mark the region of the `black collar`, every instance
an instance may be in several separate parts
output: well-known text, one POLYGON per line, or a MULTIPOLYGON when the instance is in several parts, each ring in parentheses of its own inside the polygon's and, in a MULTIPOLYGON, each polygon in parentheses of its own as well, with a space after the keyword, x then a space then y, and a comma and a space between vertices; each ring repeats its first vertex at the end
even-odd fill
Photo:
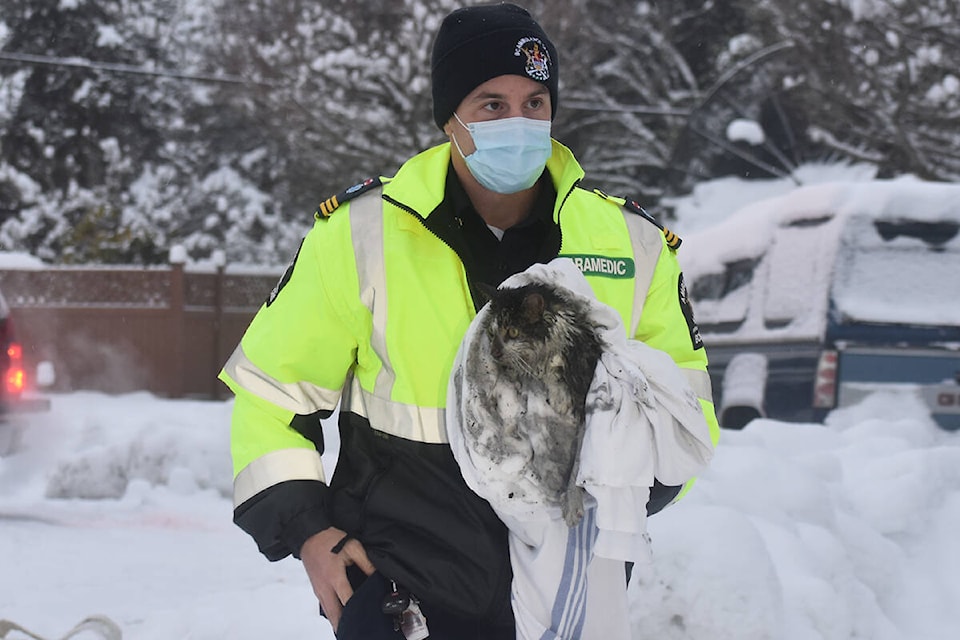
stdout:
MULTIPOLYGON (((457 253, 463 264, 471 285, 480 282, 496 287, 509 276, 524 270, 535 263, 545 263, 556 257, 560 247, 560 228, 552 220, 557 194, 547 171, 541 178, 540 190, 529 215, 523 221, 504 231, 503 238, 498 240, 474 207, 458 178, 452 165, 448 167, 443 201, 424 221, 426 226, 457 253)), ((474 300, 482 304, 475 293, 474 300)))
MULTIPOLYGON (((540 189, 528 216, 515 225, 510 229, 519 229, 532 226, 540 222, 552 223, 557 194, 546 169, 539 179, 540 189)), ((451 163, 448 169, 445 186, 445 200, 453 214, 455 218, 462 221, 471 217, 478 218, 486 225, 470 200, 451 163)))

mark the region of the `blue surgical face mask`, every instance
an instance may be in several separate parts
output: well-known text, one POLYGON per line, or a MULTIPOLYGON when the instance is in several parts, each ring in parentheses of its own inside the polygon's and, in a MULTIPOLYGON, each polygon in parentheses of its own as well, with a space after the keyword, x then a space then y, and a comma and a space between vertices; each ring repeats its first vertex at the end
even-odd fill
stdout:
POLYGON ((454 113, 457 119, 469 132, 473 140, 476 150, 468 156, 464 155, 454 135, 454 142, 471 173, 481 185, 492 191, 503 194, 515 193, 530 188, 540 176, 552 151, 550 132, 552 123, 548 120, 539 120, 521 117, 514 117, 466 124, 454 113))

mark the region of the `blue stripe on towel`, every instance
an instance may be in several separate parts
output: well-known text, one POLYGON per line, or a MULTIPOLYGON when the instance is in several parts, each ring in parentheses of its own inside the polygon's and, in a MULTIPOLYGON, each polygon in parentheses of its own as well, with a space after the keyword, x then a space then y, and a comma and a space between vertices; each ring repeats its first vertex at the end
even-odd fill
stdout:
POLYGON ((576 527, 569 530, 562 574, 551 616, 551 628, 544 633, 540 640, 554 640, 580 637, 586 617, 587 583, 587 573, 592 552, 598 533, 595 523, 595 508, 585 509, 584 517, 576 527))

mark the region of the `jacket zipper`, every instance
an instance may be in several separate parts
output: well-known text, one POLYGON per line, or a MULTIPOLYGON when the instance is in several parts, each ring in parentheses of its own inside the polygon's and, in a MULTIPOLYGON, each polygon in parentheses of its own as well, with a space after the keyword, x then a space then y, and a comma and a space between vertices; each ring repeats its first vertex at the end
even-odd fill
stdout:
POLYGON ((557 211, 557 220, 556 222, 560 236, 560 244, 558 248, 558 256, 562 250, 563 244, 563 232, 562 227, 560 224, 560 215, 565 204, 568 198, 581 182, 581 179, 576 179, 570 188, 564 196, 557 211))
POLYGON ((464 264, 463 258, 457 250, 446 240, 434 231, 427 225, 424 217, 411 207, 400 202, 389 196, 382 194, 382 199, 415 217, 428 232, 439 240, 454 252, 461 264, 461 266, 468 288, 468 293, 473 304, 475 313, 477 311, 476 307, 476 303, 473 298, 473 284, 470 276, 464 264))

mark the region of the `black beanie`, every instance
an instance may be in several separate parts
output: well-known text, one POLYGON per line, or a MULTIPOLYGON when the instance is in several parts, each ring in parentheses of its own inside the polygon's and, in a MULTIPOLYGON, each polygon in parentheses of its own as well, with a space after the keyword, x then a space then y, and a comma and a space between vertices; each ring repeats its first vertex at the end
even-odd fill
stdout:
POLYGON ((546 86, 551 96, 552 116, 556 113, 558 101, 558 58, 556 50, 541 27, 525 9, 510 3, 467 7, 456 10, 445 18, 435 38, 431 61, 434 122, 442 129, 464 98, 479 85, 498 76, 511 74, 528 77, 546 86))

